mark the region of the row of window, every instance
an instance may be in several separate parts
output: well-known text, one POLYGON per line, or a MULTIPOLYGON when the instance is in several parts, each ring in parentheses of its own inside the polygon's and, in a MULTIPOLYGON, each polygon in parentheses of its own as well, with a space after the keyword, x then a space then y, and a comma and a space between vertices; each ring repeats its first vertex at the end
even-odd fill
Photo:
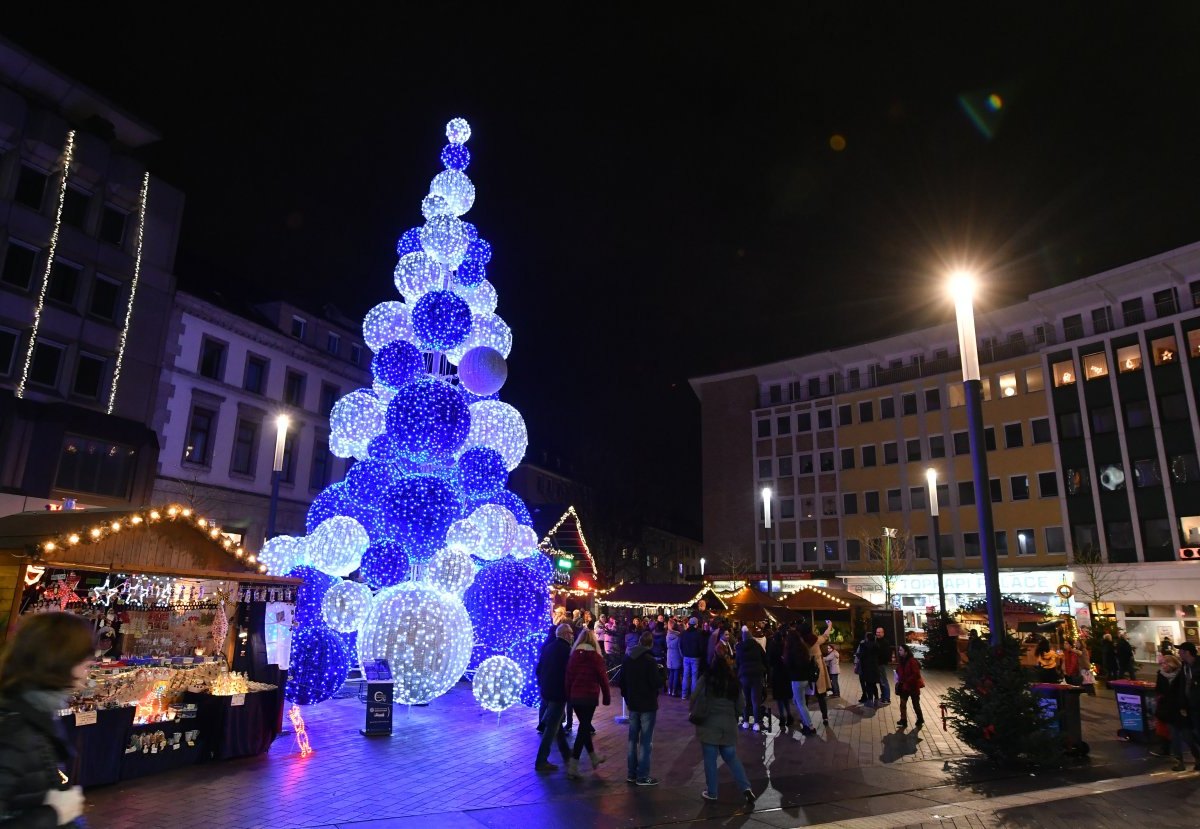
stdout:
MULTIPOLYGON (((39 337, 32 356, 27 381, 32 385, 59 391, 65 367, 69 364, 69 346, 39 337)), ((100 397, 108 375, 109 356, 79 350, 75 355, 74 368, 70 384, 70 394, 80 398, 96 399, 100 397)), ((18 331, 0 327, 0 376, 15 377, 22 365, 18 350, 24 338, 18 331)))
MULTIPOLYGON (((185 464, 212 469, 213 459, 224 455, 215 451, 218 417, 218 409, 203 405, 194 405, 189 416, 187 436, 181 459, 185 464)), ((253 480, 257 475, 263 426, 262 419, 239 417, 235 425, 233 444, 229 453, 229 473, 233 476, 253 480)), ((320 491, 329 483, 332 473, 333 458, 328 447, 328 440, 315 432, 312 459, 309 470, 309 490, 320 491)), ((288 430, 284 442, 283 462, 279 480, 284 483, 294 483, 296 475, 295 458, 300 435, 298 430, 288 430)))
MULTIPOLYGON (((1168 473, 1173 484, 1200 483, 1200 461, 1194 452, 1168 456, 1168 473)), ((1157 458, 1135 458, 1130 461, 1134 486, 1139 489, 1163 486, 1163 475, 1157 458)), ((1097 462, 1097 482, 1101 492, 1118 492, 1126 490, 1128 477, 1122 462, 1097 462)), ((1066 468, 1064 476, 1066 494, 1070 496, 1090 495, 1094 489, 1090 470, 1086 467, 1066 468)))
MULTIPOLYGON (((51 267, 45 295, 48 302, 79 310, 91 317, 108 322, 118 322, 123 315, 124 282, 101 273, 95 273, 89 284, 85 277, 84 267, 61 257, 56 257, 51 267)), ((0 280, 5 286, 25 292, 30 291, 42 274, 39 264, 42 260, 43 252, 35 246, 13 239, 6 245, 0 280)))
MULTIPOLYGON (((1171 287, 1154 292, 1151 298, 1156 318, 1162 318, 1176 314, 1181 310, 1176 289, 1171 287)), ((1122 322, 1125 327, 1141 324, 1147 321, 1144 298, 1139 296, 1121 301, 1122 322)), ((1103 334, 1115 329, 1112 309, 1110 305, 1090 310, 1090 316, 1093 334, 1103 334)), ((1086 336, 1083 314, 1073 314, 1063 318, 1064 340, 1078 339, 1086 336)), ((1193 308, 1200 308, 1200 280, 1190 282, 1189 291, 1193 308)))
MULTIPOLYGON (((326 336, 323 345, 326 352, 334 356, 341 356, 342 340, 341 335, 333 331, 326 331, 326 336)), ((306 319, 296 315, 292 315, 290 332, 293 337, 302 341, 306 341, 308 329, 308 323, 306 319)), ((349 346, 347 359, 353 365, 360 366, 363 359, 362 346, 352 342, 349 346)))
MULTIPOLYGON (((74 227, 107 243, 118 246, 124 244, 128 223, 129 213, 113 204, 104 201, 97 217, 90 216, 94 194, 69 181, 63 199, 61 220, 64 225, 74 227)), ((28 163, 21 163, 12 200, 39 213, 57 209, 57 202, 47 205, 48 197, 53 198, 56 192, 51 186, 53 179, 51 174, 28 163)))
MULTIPOLYGON (((206 336, 202 340, 197 370, 200 376, 220 382, 226 382, 227 359, 229 348, 228 343, 206 336)), ((254 394, 265 395, 270 371, 270 360, 264 356, 248 352, 243 370, 241 387, 254 394)), ((290 368, 285 368, 282 401, 299 409, 304 407, 308 375, 290 368)), ((322 381, 318 411, 321 415, 327 417, 341 394, 339 387, 322 381)))
MULTIPOLYGON (((835 539, 822 541, 781 541, 778 545, 779 556, 774 560, 787 564, 798 562, 797 553, 803 563, 836 562, 841 560, 842 541, 835 539)), ((1033 528, 1022 528, 1011 533, 1001 530, 995 532, 997 556, 1033 556, 1038 554, 1039 533, 1033 528)), ((1045 553, 1059 555, 1067 553, 1065 533, 1063 527, 1045 527, 1041 534, 1045 553)), ((932 559, 935 553, 930 535, 913 536, 913 554, 916 559, 932 559)), ((977 557, 981 555, 979 532, 966 532, 961 534, 963 554, 967 557, 977 557)), ((845 539, 845 561, 864 561, 862 542, 857 539, 845 539)), ((941 556, 947 558, 955 556, 955 536, 943 533, 938 539, 941 556)), ((760 547, 760 565, 765 563, 777 546, 772 542, 761 542, 760 547)))
MULTIPOLYGON (((1174 333, 1153 339, 1150 343, 1150 354, 1153 365, 1158 366, 1178 363, 1181 351, 1174 333)), ((1108 377, 1110 373, 1108 354, 1105 350, 1082 355, 1082 376, 1088 381, 1108 377)), ((1115 360, 1118 373, 1140 371, 1143 366, 1143 355, 1139 343, 1115 349, 1115 360)), ((1052 368, 1055 386, 1060 387, 1075 384, 1079 375, 1074 359, 1055 362, 1052 368)), ((1187 353, 1193 358, 1200 358, 1200 329, 1187 331, 1187 353)))

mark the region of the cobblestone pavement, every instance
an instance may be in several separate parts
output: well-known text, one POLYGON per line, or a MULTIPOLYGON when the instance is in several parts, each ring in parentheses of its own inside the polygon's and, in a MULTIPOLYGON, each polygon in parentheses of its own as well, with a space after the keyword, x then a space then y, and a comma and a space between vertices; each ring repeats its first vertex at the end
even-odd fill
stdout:
MULTIPOLYGON (((1165 761, 1147 757, 1144 746, 1117 741, 1115 703, 1103 695, 1083 699, 1085 737, 1093 744, 1092 760, 1078 768, 1039 778, 1006 776, 981 770, 951 732, 942 730, 936 699, 956 677, 929 671, 924 695, 926 728, 897 732, 898 703, 872 710, 854 704, 858 689, 842 687, 846 697, 831 699, 830 724, 811 739, 773 727, 764 733, 741 732, 738 751, 760 801, 753 816, 737 812, 737 794, 727 771, 721 770, 721 803, 708 804, 698 796, 704 784, 699 749, 682 700, 663 697, 655 733, 652 774, 663 782, 655 788, 625 784, 626 729, 613 722, 621 704, 597 710, 595 745, 609 760, 597 771, 586 770, 583 781, 566 780, 564 773, 538 774, 532 769, 537 742, 535 712, 518 706, 498 716, 481 711, 464 683, 426 707, 396 708, 394 735, 369 739, 358 734, 365 714, 356 698, 333 700, 304 711, 315 754, 300 760, 293 738, 284 735, 262 757, 199 766, 88 791, 88 818, 94 829, 342 827, 349 829, 400 829, 410 827, 569 826, 573 829, 654 826, 786 827, 879 819, 864 829, 928 824, 932 806, 1074 786, 1123 775, 1164 771, 1165 761)), ((980 810, 943 815, 933 826, 1025 826, 1021 823, 953 823, 970 820, 1026 820, 1016 801, 1001 814, 980 810)), ((1181 783, 1150 784, 1148 789, 1129 789, 1137 796, 1181 783)), ((1058 810, 1075 801, 1059 796, 1047 808, 1058 810)), ((843 685, 855 686, 853 674, 843 674, 843 685)))

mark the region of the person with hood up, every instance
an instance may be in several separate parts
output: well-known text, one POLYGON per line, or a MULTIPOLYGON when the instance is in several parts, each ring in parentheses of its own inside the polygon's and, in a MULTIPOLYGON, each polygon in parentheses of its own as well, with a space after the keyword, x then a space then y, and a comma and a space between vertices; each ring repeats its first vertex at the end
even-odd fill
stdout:
POLYGON ((698 621, 697 617, 690 617, 687 623, 687 629, 681 634, 679 644, 680 651, 683 661, 683 676, 682 693, 684 700, 689 698, 698 679, 700 671, 700 661, 704 654, 705 647, 703 635, 698 628, 698 621))
POLYGON ((566 695, 579 722, 572 757, 568 762, 567 777, 574 779, 580 778, 578 767, 583 750, 587 751, 594 770, 605 761, 605 757, 596 753, 592 740, 593 729, 591 723, 600 697, 606 707, 611 703, 607 670, 593 631, 584 626, 578 633, 567 667, 565 681, 566 695))
POLYGON ((668 676, 668 684, 667 691, 668 695, 678 697, 681 692, 681 683, 683 664, 683 659, 680 648, 680 640, 681 636, 677 628, 677 621, 673 619, 668 622, 666 637, 666 665, 668 676))
POLYGON ((740 725, 743 729, 752 727, 756 733, 762 729, 758 713, 762 703, 762 692, 767 668, 765 651, 752 635, 748 628, 742 628, 742 641, 737 644, 736 654, 737 674, 741 686, 745 707, 740 725))
POLYGON ((665 683, 665 672, 652 655, 653 633, 645 630, 636 646, 628 652, 622 665, 620 686, 628 709, 629 723, 627 761, 627 782, 641 786, 656 786, 659 781, 650 775, 652 739, 658 708, 658 695, 665 683))

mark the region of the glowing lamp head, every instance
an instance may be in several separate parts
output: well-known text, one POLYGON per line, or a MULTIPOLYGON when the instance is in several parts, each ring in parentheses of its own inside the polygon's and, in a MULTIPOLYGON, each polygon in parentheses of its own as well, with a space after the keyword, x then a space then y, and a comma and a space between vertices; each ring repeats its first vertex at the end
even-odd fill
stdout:
POLYGON ((928 484, 931 488, 936 487, 937 475, 936 470, 932 468, 928 468, 926 471, 926 477, 928 484))
POLYGON ((285 432, 290 428, 291 418, 286 414, 281 414, 276 417, 275 422, 278 431, 285 432))
POLYGON ((956 303, 970 303, 973 299, 976 286, 976 280, 974 275, 966 271, 957 271, 949 277, 949 290, 956 303))
POLYGON ((772 493, 772 489, 769 487, 763 487, 761 491, 761 496, 764 503, 769 502, 771 498, 772 493))

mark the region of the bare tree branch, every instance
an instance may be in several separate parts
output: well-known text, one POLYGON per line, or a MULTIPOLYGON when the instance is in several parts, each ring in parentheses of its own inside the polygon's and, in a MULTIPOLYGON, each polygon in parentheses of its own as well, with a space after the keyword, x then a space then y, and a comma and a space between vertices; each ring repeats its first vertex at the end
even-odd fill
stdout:
POLYGON ((861 547, 866 553, 866 559, 871 565, 872 575, 875 580, 875 588, 884 593, 886 606, 891 608, 897 580, 911 569, 915 548, 911 534, 906 532, 889 528, 881 528, 881 533, 875 536, 862 531, 859 538, 861 547))
POLYGON ((1111 563, 1104 560, 1099 550, 1091 545, 1075 550, 1072 570, 1075 572, 1074 593, 1090 605, 1094 605, 1109 602, 1117 595, 1138 594, 1144 592, 1147 584, 1138 578, 1132 566, 1111 563))

